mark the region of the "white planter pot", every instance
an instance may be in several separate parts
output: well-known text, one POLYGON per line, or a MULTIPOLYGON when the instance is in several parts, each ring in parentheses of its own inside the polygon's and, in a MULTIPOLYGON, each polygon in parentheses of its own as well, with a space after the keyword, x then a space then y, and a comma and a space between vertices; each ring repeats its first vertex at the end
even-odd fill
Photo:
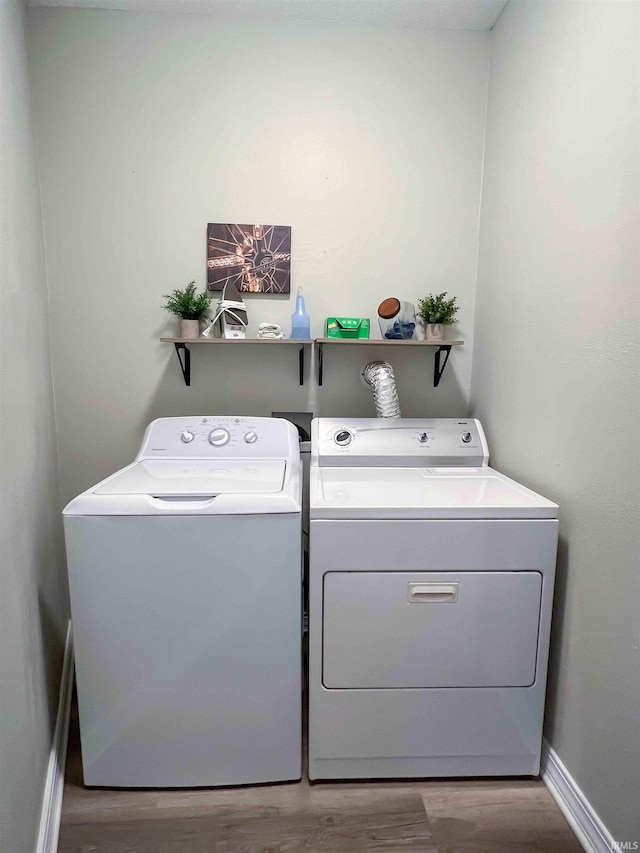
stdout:
POLYGON ((189 320, 181 319, 180 324, 180 337, 186 339, 194 340, 200 337, 200 320, 189 320))
POLYGON ((442 342, 444 338, 444 325, 440 323, 434 324, 425 324, 425 341, 442 342))

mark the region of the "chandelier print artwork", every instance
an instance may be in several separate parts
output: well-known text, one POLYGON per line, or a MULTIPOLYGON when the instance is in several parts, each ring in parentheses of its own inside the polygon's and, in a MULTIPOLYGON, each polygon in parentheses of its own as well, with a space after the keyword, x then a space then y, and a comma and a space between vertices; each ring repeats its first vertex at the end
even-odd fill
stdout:
POLYGON ((211 291, 222 291, 229 282, 239 291, 266 294, 290 294, 291 230, 289 226, 208 223, 207 228, 207 289, 211 291))

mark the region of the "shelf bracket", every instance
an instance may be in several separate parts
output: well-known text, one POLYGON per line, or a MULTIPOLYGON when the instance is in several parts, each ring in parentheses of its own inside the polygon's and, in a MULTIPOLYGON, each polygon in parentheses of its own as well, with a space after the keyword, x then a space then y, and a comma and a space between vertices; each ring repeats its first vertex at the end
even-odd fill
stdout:
POLYGON ((318 342, 318 386, 322 388, 323 382, 323 344, 318 342))
POLYGON ((451 350, 451 345, 442 344, 436 351, 434 361, 434 387, 438 387, 441 378, 449 358, 451 350), (441 359, 444 354, 444 360, 441 359))
POLYGON ((299 385, 302 386, 304 385, 304 346, 301 346, 299 350, 299 385))
POLYGON ((186 386, 190 386, 191 371, 190 368, 190 351, 188 347, 185 343, 175 342, 174 344, 180 365, 185 384, 186 386), (183 351, 183 355, 181 355, 181 350, 183 351))

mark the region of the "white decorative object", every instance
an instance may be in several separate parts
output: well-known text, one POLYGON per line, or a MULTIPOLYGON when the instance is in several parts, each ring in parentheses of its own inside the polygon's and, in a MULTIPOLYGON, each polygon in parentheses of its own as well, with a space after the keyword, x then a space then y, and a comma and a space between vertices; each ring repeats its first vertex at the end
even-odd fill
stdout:
POLYGON ((285 337, 279 324, 273 324, 264 322, 259 324, 257 332, 257 337, 261 339, 281 339, 285 337))
POLYGON ((220 322, 221 337, 228 339, 246 339, 247 313, 246 308, 239 293, 233 284, 226 283, 222 296, 215 314, 209 325, 202 333, 204 337, 211 337, 216 322, 220 322), (230 298, 227 298, 227 291, 229 287, 229 294, 230 298))

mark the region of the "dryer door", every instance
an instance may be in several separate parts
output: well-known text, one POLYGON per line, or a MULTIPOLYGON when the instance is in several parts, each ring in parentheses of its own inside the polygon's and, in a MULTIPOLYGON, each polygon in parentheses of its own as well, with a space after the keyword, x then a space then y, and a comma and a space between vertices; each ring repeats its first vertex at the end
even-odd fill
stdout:
POLYGON ((324 577, 323 650, 323 683, 326 688, 354 689, 419 688, 525 687, 533 684, 535 679, 542 580, 540 572, 328 572, 324 577))

